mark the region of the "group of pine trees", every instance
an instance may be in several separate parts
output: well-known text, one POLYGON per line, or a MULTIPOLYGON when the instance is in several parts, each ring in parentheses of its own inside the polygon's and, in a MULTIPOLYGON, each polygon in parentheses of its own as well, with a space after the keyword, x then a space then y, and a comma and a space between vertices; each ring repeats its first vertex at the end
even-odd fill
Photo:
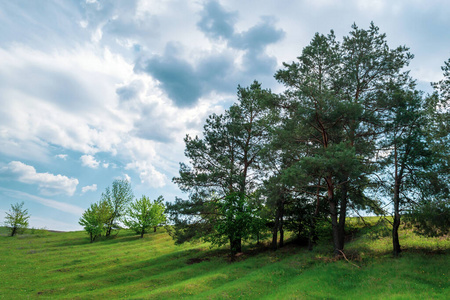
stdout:
POLYGON ((419 91, 407 68, 413 56, 405 46, 389 48, 385 35, 372 23, 367 30, 353 25, 350 34, 338 42, 332 30, 328 35, 316 34, 309 45, 305 47, 295 62, 285 64, 274 76, 286 89, 279 95, 265 89, 256 81, 249 87, 238 87, 238 101, 221 115, 212 114, 206 121, 202 137, 185 136, 187 164, 181 163, 179 175, 172 180, 188 195, 188 199, 177 199, 167 207, 173 227, 172 233, 176 243, 200 239, 219 245, 228 244, 233 254, 241 251, 242 240, 258 240, 265 233, 272 232, 273 248, 282 246, 285 229, 296 232, 311 248, 317 234, 316 225, 322 220, 329 221, 335 255, 339 255, 344 249, 346 218, 351 210, 393 215, 393 253, 397 256, 401 251, 398 233, 401 215, 405 213, 426 231, 436 234, 448 233, 449 224, 450 122, 449 98, 450 92, 450 59, 443 67, 444 79, 433 84, 434 92, 430 94, 419 91))

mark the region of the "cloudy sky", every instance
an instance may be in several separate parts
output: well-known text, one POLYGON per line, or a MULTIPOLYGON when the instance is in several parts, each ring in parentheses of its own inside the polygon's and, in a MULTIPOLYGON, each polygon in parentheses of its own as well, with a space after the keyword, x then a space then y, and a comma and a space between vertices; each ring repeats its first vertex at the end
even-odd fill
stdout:
POLYGON ((31 215, 30 226, 58 230, 79 230, 78 220, 82 213, 91 203, 99 200, 102 192, 117 178, 130 179, 136 197, 146 195, 155 198, 162 194, 167 202, 182 194, 170 180, 178 174, 179 161, 185 161, 183 136, 200 134, 206 117, 213 113, 221 113, 235 101, 237 85, 247 86, 255 79, 276 92, 283 90, 272 77, 284 62, 294 61, 316 32, 327 33, 333 28, 338 38, 348 34, 352 23, 367 29, 372 20, 386 34, 390 46, 407 45, 416 56, 409 68, 422 89, 429 91, 429 82, 439 80, 441 76, 440 66, 450 57, 450 5, 448 1, 416 0, 245 0, 213 1, 193 0, 56 1, 0 0, 0 223, 13 203, 24 201, 31 215))

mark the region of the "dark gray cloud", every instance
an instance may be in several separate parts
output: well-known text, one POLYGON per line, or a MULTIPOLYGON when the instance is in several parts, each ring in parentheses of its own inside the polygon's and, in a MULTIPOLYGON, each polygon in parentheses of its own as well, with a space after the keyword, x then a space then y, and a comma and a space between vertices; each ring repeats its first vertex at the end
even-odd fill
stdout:
POLYGON ((278 61, 266 53, 267 46, 278 42, 285 36, 284 31, 276 28, 274 19, 270 17, 263 17, 260 22, 246 31, 236 33, 235 24, 238 16, 236 12, 227 11, 216 1, 207 1, 201 13, 201 19, 196 25, 209 39, 216 40, 220 39, 227 43, 228 48, 217 53, 206 53, 193 64, 181 58, 182 48, 172 42, 167 44, 164 55, 155 55, 148 59, 136 62, 135 70, 146 72, 158 80, 169 97, 180 107, 185 107, 194 105, 200 97, 213 91, 229 94, 234 93, 237 85, 250 83, 259 76, 265 78, 273 76, 278 61), (241 65, 232 54, 236 55, 236 51, 244 51, 241 65))
POLYGON ((248 30, 241 33, 238 33, 232 36, 229 41, 229 45, 234 48, 245 50, 259 51, 263 51, 267 45, 275 43, 279 41, 284 37, 285 33, 283 30, 275 28, 275 22, 273 18, 268 17, 264 17, 259 24, 255 25, 248 30))
POLYGON ((129 84, 125 86, 116 89, 116 93, 119 97, 121 101, 127 101, 133 99, 135 99, 138 95, 140 91, 144 88, 144 84, 139 80, 134 80, 129 84))
POLYGON ((220 92, 224 92, 232 90, 237 86, 239 78, 237 78, 235 72, 234 58, 231 54, 224 53, 216 54, 207 55, 197 63, 196 72, 198 75, 198 79, 202 81, 204 85, 204 92, 209 92, 213 90, 220 92))
POLYGON ((95 3, 85 3, 81 5, 84 6, 84 19, 87 23, 87 27, 93 32, 100 28, 102 32, 102 43, 110 45, 115 45, 122 40, 134 40, 142 43, 147 41, 152 38, 158 37, 158 33, 160 29, 158 18, 148 12, 146 12, 138 18, 136 16, 138 4, 138 0, 123 0, 119 1, 98 1, 95 3))
POLYGON ((274 71, 277 66, 277 59, 266 54, 266 53, 253 50, 248 50, 243 57, 243 64, 245 67, 245 74, 250 77, 253 76, 268 76, 272 77, 275 71, 274 71))
POLYGON ((169 116, 167 112, 160 106, 158 106, 162 104, 153 103, 149 104, 142 104, 140 107, 139 119, 134 122, 134 128, 132 134, 141 138, 149 140, 152 140, 163 143, 169 143, 174 141, 174 137, 173 133, 177 131, 175 129, 178 124, 179 123, 175 122, 173 116, 169 116))
POLYGON ((158 80, 161 84, 162 88, 166 91, 167 95, 174 101, 177 106, 184 107, 189 106, 195 102, 201 96, 202 92, 201 82, 198 79, 198 77, 192 65, 186 61, 177 57, 177 53, 180 51, 179 46, 173 43, 168 43, 165 51, 162 56, 154 56, 144 62, 135 64, 135 72, 143 71, 148 73, 158 80))
POLYGON ((241 33, 235 34, 229 41, 229 45, 234 48, 240 49, 246 51, 243 57, 243 65, 245 73, 250 76, 263 75, 273 75, 275 69, 277 65, 277 61, 275 57, 269 56, 266 52, 266 47, 271 44, 277 43, 284 38, 285 34, 283 30, 275 28, 275 22, 273 18, 267 17, 262 18, 260 23, 241 33))
MULTIPOLYGON (((198 61, 196 65, 191 64, 186 60, 179 57, 182 53, 182 49, 180 45, 173 43, 168 43, 165 51, 162 56, 154 56, 149 59, 142 61, 136 63, 135 72, 145 72, 151 75, 161 83, 161 86, 168 96, 178 107, 188 107, 194 105, 201 96, 214 90, 221 91, 225 91, 231 87, 229 77, 233 69, 233 58, 227 54, 217 55, 206 55, 198 61)), ((233 85, 238 84, 233 81, 233 85)))
POLYGON ((197 24, 198 28, 203 32, 209 37, 217 39, 222 38, 228 39, 232 37, 234 33, 234 25, 236 21, 237 17, 237 12, 228 12, 216 1, 209 1, 205 4, 204 9, 201 13, 201 20, 197 24))

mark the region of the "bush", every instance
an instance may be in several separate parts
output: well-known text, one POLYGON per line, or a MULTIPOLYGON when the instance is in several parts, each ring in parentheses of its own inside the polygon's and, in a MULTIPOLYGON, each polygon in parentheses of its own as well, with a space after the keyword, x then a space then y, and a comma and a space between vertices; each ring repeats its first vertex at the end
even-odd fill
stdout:
POLYGON ((421 203, 412 210, 405 216, 405 220, 411 223, 415 232, 422 235, 433 237, 448 235, 450 232, 450 203, 449 199, 440 199, 442 200, 429 201, 421 203))

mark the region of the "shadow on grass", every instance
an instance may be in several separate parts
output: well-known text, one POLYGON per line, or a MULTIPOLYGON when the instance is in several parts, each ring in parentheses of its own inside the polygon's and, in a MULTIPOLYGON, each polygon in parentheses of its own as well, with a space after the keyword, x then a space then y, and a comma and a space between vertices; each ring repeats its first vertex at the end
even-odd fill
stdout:
MULTIPOLYGON (((108 245, 124 243, 127 243, 131 241, 141 240, 140 235, 130 234, 128 233, 124 235, 120 235, 120 234, 107 237, 103 236, 96 239, 92 242, 90 242, 89 236, 72 238, 66 239, 63 241, 56 241, 49 246, 56 247, 79 246, 82 245, 95 245, 99 244, 108 245)), ((146 238, 149 236, 145 236, 146 238)))

